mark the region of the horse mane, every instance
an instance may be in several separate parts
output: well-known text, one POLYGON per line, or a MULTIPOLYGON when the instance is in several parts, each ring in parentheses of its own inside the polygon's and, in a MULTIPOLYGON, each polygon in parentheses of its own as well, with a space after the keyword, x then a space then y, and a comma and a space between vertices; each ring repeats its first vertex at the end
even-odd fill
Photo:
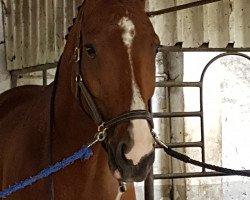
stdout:
MULTIPOLYGON (((49 148, 52 152, 52 143, 51 143, 52 139, 53 136, 52 136, 55 120, 55 101, 57 89, 58 80, 59 78, 59 73, 61 64, 62 54, 59 60, 56 68, 56 72, 55 77, 53 83, 51 96, 50 101, 50 110, 49 133, 49 139, 51 144, 50 144, 49 143, 49 148)), ((73 24, 67 28, 68 32, 65 37, 66 42, 68 39, 68 37, 76 21, 78 14, 79 16, 79 11, 82 9, 84 1, 83 2, 80 6, 77 7, 77 16, 73 18, 73 24)), ((51 162, 52 161, 52 157, 50 157, 51 162)))
MULTIPOLYGON (((75 22, 77 17, 74 17, 72 21, 73 21, 73 24, 67 28, 68 32, 65 36, 65 40, 67 41, 69 35, 75 22)), ((83 5, 83 4, 79 6, 78 5, 77 12, 78 12, 78 14, 81 9, 83 5)))

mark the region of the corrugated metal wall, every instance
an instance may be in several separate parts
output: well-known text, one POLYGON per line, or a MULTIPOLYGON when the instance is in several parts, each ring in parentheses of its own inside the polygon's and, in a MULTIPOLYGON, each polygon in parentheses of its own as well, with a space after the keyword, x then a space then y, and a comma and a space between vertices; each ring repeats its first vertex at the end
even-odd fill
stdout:
MULTIPOLYGON (((196 48, 206 43, 207 43, 209 48, 226 48, 229 43, 233 43, 235 48, 250 48, 250 0, 222 0, 222 1, 202 6, 171 13, 159 16, 153 18, 155 25, 156 32, 160 35, 160 38, 164 41, 163 45, 172 46, 176 45, 178 43, 182 43, 182 48, 196 48)), ((149 0, 149 10, 154 10, 163 9, 167 5, 170 7, 192 2, 197 2, 197 0, 149 0)))
POLYGON ((4 0, 6 9, 4 11, 5 39, 6 43, 7 65, 8 70, 21 69, 27 67, 50 63, 58 61, 63 49, 65 42, 64 38, 67 33, 67 29, 72 23, 72 19, 77 13, 77 7, 81 4, 82 0, 4 0))
MULTIPOLYGON (((19 69, 58 61, 60 55, 63 49, 65 41, 64 38, 67 32, 67 28, 72 22, 73 17, 76 13, 76 7, 81 4, 81 0, 3 0, 6 7, 4 11, 5 31, 7 66, 8 70, 19 69)), ((157 21, 156 31, 162 40, 164 45, 171 46, 181 43, 183 48, 196 48, 207 42, 210 48, 226 48, 229 43, 234 43, 234 48, 250 47, 250 5, 249 0, 222 0, 222 2, 214 3, 208 5, 185 10, 167 14, 169 20, 161 16, 154 17, 153 21, 157 21), (165 28, 162 26, 167 27, 167 33, 165 28)), ((166 4, 165 0, 157 0, 157 4, 152 2, 156 0, 150 0, 151 4, 149 8, 151 10, 164 8, 163 4, 166 4)), ((169 7, 187 3, 198 0, 167 0, 169 7)))

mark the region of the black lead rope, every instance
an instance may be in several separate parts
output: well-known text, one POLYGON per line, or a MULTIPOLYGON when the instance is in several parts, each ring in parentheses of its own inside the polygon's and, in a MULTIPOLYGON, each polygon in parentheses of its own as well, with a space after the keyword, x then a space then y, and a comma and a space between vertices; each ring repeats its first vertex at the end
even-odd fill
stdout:
POLYGON ((204 168, 212 170, 218 172, 223 173, 227 175, 233 175, 250 177, 250 172, 239 170, 235 170, 227 168, 220 167, 215 165, 209 164, 192 159, 189 157, 185 155, 173 150, 166 145, 165 143, 160 140, 155 136, 155 140, 158 145, 159 145, 164 149, 165 153, 172 157, 173 157, 181 161, 204 168))

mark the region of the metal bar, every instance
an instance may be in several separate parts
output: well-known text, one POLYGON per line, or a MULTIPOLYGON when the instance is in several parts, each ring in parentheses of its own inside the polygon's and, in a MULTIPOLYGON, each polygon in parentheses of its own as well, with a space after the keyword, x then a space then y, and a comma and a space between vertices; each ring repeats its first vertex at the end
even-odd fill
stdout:
POLYGON ((17 87, 17 83, 18 75, 10 73, 11 75, 11 88, 13 88, 17 87))
POLYGON ((47 84, 47 70, 43 70, 42 73, 43 71, 43 86, 46 86, 47 84))
MULTIPOLYGON (((203 177, 226 176, 233 176, 230 174, 231 175, 219 172, 189 172, 187 173, 180 173, 164 174, 155 174, 154 177, 155 180, 164 179, 171 179, 188 178, 196 178, 203 177)), ((241 170, 239 171, 250 172, 250 170, 241 170)))
POLYGON ((47 85, 47 74, 46 70, 49 69, 56 68, 58 64, 57 62, 55 63, 51 63, 35 66, 30 67, 22 69, 16 70, 14 70, 10 71, 11 77, 11 88, 13 88, 17 86, 17 84, 18 76, 22 74, 30 73, 38 71, 42 71, 43 73, 43 85, 47 85))
POLYGON ((168 8, 155 11, 147 12, 148 16, 151 17, 158 15, 160 15, 168 13, 177 11, 186 9, 195 7, 216 2, 223 1, 221 0, 200 0, 202 1, 198 1, 190 3, 185 4, 172 7, 168 8))
POLYGON ((157 113, 153 113, 153 117, 156 118, 166 118, 181 117, 202 117, 203 113, 199 111, 195 112, 165 112, 157 113))
MULTIPOLYGON (((202 146, 201 149, 201 156, 202 162, 206 163, 204 162, 206 162, 205 157, 205 140, 204 125, 203 110, 204 112, 203 105, 204 107, 203 100, 203 88, 204 87, 200 87, 200 111, 202 114, 201 118, 200 119, 200 123, 201 139, 202 146)), ((203 166, 202 171, 205 172, 205 168, 203 166)), ((203 80, 202 82, 202 86, 203 86, 203 80)))
POLYGON ((49 63, 47 64, 46 64, 35 66, 30 67, 17 70, 13 70, 12 69, 11 74, 16 75, 24 74, 33 72, 46 70, 54 68, 56 68, 58 63, 49 63))
POLYGON ((161 82, 156 82, 156 87, 201 87, 202 83, 200 82, 182 82, 166 81, 159 81, 161 82))
POLYGON ((145 200, 154 200, 154 178, 153 173, 153 169, 152 167, 148 175, 146 180, 145 181, 144 194, 145 192, 145 200))
MULTIPOLYGON (((181 142, 177 143, 166 143, 166 145, 170 148, 183 148, 187 147, 185 148, 190 147, 202 147, 203 143, 202 145, 202 142, 181 142)), ((162 148, 161 146, 157 145, 156 148, 162 148)))
POLYGON ((173 46, 161 46, 159 49, 160 52, 164 51, 173 52, 207 52, 249 52, 250 50, 250 48, 234 48, 233 45, 229 44, 224 48, 209 48, 209 46, 208 44, 204 45, 204 44, 199 47, 195 48, 182 48, 182 43, 179 43, 173 46))
MULTIPOLYGON (((153 167, 152 167, 145 181, 144 186, 145 200, 154 200, 154 184, 153 171, 153 167)), ((150 99, 148 103, 149 105, 149 109, 152 113, 152 99, 150 99)))

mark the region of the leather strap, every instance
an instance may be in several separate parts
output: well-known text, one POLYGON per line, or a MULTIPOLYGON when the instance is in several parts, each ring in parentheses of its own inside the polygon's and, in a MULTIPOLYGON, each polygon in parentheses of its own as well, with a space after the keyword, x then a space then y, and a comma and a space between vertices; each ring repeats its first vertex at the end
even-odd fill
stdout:
POLYGON ((84 84, 83 84, 82 80, 79 80, 78 85, 81 90, 81 93, 84 97, 91 111, 91 115, 93 119, 97 125, 101 125, 103 122, 102 118, 98 110, 96 105, 93 100, 93 99, 90 94, 88 90, 84 84))
POLYGON ((108 128, 112 127, 124 122, 124 121, 128 121, 138 119, 143 119, 147 120, 150 124, 150 125, 153 130, 154 125, 153 124, 153 120, 152 113, 146 110, 133 110, 120 115, 119 116, 112 119, 108 121, 103 124, 103 127, 108 128))
POLYGON ((128 121, 138 119, 143 119, 147 120, 150 124, 150 125, 153 130, 153 120, 152 113, 146 110, 135 110, 124 113, 106 122, 103 122, 101 115, 98 110, 96 105, 91 95, 86 87, 82 81, 83 80, 79 80, 78 85, 79 86, 81 90, 81 94, 83 95, 91 111, 91 115, 96 124, 103 127, 102 128, 108 129, 126 121, 128 121))

